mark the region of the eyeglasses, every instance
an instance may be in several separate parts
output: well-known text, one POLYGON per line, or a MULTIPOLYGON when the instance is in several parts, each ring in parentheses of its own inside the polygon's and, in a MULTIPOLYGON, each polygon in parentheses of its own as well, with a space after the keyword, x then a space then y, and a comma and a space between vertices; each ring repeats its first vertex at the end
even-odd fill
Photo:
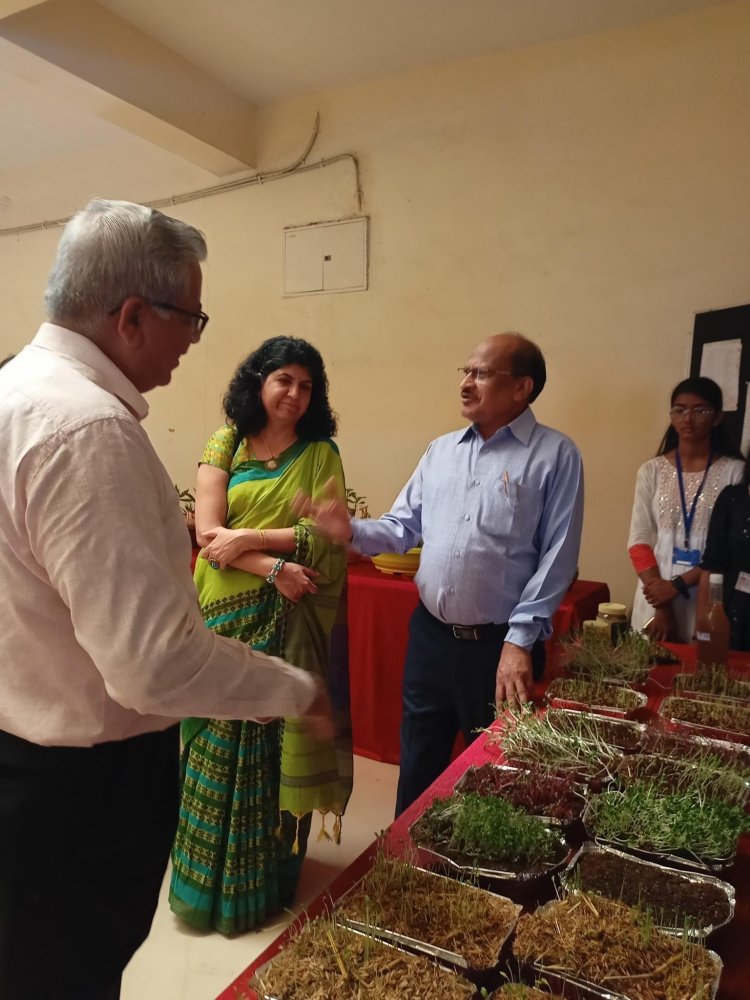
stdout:
MULTIPOLYGON (((204 311, 193 312, 169 303, 144 299, 148 304, 154 308, 177 313, 189 317, 192 321, 191 325, 192 329, 191 334, 194 343, 197 343, 209 320, 209 316, 204 311)), ((115 315, 122 307, 122 303, 110 311, 109 316, 115 315)))
POLYGON ((682 420, 691 415, 698 421, 706 420, 714 416, 716 411, 710 407, 704 406, 684 406, 678 405, 671 407, 669 413, 672 418, 678 420, 682 420))
POLYGON ((495 375, 505 375, 519 377, 515 372, 504 370, 494 370, 489 368, 459 367, 457 370, 461 377, 462 381, 467 378, 471 377, 475 382, 480 383, 485 382, 495 375))

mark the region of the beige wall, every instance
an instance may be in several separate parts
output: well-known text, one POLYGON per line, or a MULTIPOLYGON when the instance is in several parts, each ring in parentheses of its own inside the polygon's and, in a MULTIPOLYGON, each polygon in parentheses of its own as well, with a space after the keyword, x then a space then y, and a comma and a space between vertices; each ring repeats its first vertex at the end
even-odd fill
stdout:
MULTIPOLYGON (((741 2, 629 29, 403 75, 274 107, 260 116, 260 169, 292 161, 305 143, 316 108, 322 112, 322 131, 311 159, 355 150, 361 161, 365 212, 372 218, 369 292, 285 299, 281 297, 282 228, 356 213, 352 168, 347 163, 184 206, 174 213, 205 230, 209 244, 204 303, 212 318, 203 342, 184 360, 172 386, 152 394, 148 430, 176 482, 190 486, 203 441, 219 420, 221 395, 236 362, 266 335, 285 332, 307 337, 320 348, 328 364, 334 405, 341 417, 340 443, 349 483, 368 497, 374 514, 386 508, 431 438, 460 424, 456 370, 478 339, 504 329, 518 329, 539 342, 548 357, 549 383, 535 409, 538 418, 571 434, 583 451, 588 479, 581 575, 610 582, 614 599, 631 600, 634 579, 625 552, 635 470, 654 451, 665 426, 668 391, 686 373, 694 312, 750 302, 747 235, 750 230, 750 2, 741 2)), ((39 317, 38 301, 57 235, 46 233, 0 242, 5 311, 0 353, 20 347, 39 317)), ((166 194, 173 164, 148 185, 112 190, 104 172, 90 192, 142 199, 166 194)), ((84 165, 72 158, 55 169, 61 192, 77 191, 84 165)))

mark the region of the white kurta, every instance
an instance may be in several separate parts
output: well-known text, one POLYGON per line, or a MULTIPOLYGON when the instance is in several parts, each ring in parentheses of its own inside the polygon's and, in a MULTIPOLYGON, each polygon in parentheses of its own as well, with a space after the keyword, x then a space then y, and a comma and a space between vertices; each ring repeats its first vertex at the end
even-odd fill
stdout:
MULTIPOLYGON (((654 551, 660 575, 669 580, 673 575, 673 551, 675 546, 684 547, 685 529, 676 467, 662 455, 648 461, 638 469, 628 544, 629 548, 636 544, 649 545, 654 551)), ((690 548, 699 550, 702 555, 705 545, 711 512, 719 494, 725 486, 741 481, 744 465, 740 460, 722 457, 712 463, 696 507, 690 535, 690 548)), ((672 602, 680 642, 688 643, 692 641, 694 629, 697 588, 692 588, 690 599, 686 600, 679 596, 672 602)), ((653 615, 654 610, 644 597, 640 582, 636 590, 631 619, 632 628, 640 630, 653 615)), ((684 489, 688 512, 703 478, 703 472, 683 472, 684 489)))

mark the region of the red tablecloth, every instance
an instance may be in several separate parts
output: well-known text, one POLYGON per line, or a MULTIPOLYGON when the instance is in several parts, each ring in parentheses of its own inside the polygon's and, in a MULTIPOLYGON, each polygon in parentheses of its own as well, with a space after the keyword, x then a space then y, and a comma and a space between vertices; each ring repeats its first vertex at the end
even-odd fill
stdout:
MULTIPOLYGON (((739 841, 737 859, 727 878, 736 887, 736 907, 733 921, 710 938, 710 946, 721 955, 724 965, 717 1000, 747 1000, 750 995, 750 952, 746 944, 750 938, 750 835, 743 835, 739 841)), ((435 798, 449 796, 461 775, 471 766, 501 759, 499 752, 488 744, 488 737, 484 735, 479 738, 457 758, 423 795, 395 820, 385 833, 389 853, 400 854, 412 847, 407 829, 435 798)), ((257 1000, 257 995, 247 987, 252 974, 279 950, 299 923, 320 913, 329 899, 337 899, 369 870, 379 845, 375 842, 333 881, 327 890, 313 901, 302 916, 298 918, 242 973, 219 996, 216 1000, 236 1000, 237 996, 247 996, 249 1000, 257 1000)), ((682 668, 676 667, 660 667, 652 672, 648 685, 649 703, 646 715, 651 716, 656 710, 661 699, 670 688, 672 677, 682 668)), ((695 664, 695 647, 670 645, 687 667, 695 664)), ((732 666, 746 668, 750 674, 750 659, 747 655, 732 654, 729 661, 732 666)))
MULTIPOLYGON (((401 720, 401 697, 404 657, 407 643, 409 619, 418 602, 417 588, 411 578, 381 573, 368 559, 350 565, 348 576, 348 611, 351 709, 354 749, 357 754, 388 763, 399 763, 399 732, 401 720)), ((565 634, 585 620, 596 617, 598 603, 609 601, 609 589, 605 583, 578 580, 571 586, 553 619, 554 634, 565 634)))

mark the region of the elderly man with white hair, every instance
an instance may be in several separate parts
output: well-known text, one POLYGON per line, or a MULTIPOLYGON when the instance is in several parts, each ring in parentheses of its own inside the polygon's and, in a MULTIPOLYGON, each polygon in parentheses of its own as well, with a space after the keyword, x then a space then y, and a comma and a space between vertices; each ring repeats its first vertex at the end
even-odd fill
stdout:
POLYGON ((181 357, 198 341, 209 319, 200 306, 205 241, 197 229, 154 210, 124 202, 94 201, 70 220, 61 238, 45 296, 48 318, 30 344, 0 370, 0 419, 5 437, 0 462, 0 571, 5 592, 0 651, 0 997, 77 1000, 110 1000, 119 996, 121 971, 148 934, 178 818, 178 718, 199 715, 228 719, 306 715, 315 732, 329 732, 328 708, 309 674, 204 628, 189 568, 190 544, 173 485, 140 424, 148 409, 142 393, 169 383, 181 357))

